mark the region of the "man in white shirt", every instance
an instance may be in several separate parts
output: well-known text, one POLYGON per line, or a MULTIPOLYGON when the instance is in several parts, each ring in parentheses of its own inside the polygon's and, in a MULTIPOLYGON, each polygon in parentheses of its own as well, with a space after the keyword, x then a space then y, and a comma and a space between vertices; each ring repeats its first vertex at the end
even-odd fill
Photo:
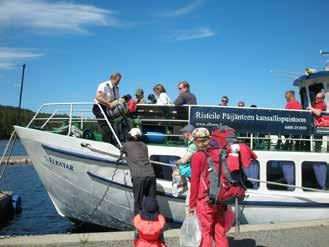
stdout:
POLYGON ((116 73, 111 75, 110 80, 100 83, 97 89, 96 96, 96 101, 101 104, 109 108, 112 108, 116 106, 115 102, 113 105, 114 101, 119 99, 120 98, 118 85, 121 79, 121 75, 120 73, 116 73))
MULTIPOLYGON (((114 109, 120 102, 120 98, 118 85, 122 77, 120 73, 115 73, 111 75, 109 80, 104 82, 100 83, 97 89, 95 101, 100 104, 95 104, 93 107, 93 112, 97 119, 102 119, 105 117, 110 120, 107 109, 114 109), (105 116, 102 113, 99 106, 103 109, 105 116)), ((108 142, 112 142, 111 132, 106 121, 104 120, 97 120, 102 130, 103 137, 103 141, 108 142)))

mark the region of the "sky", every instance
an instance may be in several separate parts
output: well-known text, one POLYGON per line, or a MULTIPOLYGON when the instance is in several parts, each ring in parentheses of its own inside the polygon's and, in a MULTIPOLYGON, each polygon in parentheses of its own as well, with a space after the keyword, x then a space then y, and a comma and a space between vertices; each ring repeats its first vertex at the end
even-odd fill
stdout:
POLYGON ((143 88, 146 95, 152 92, 153 85, 163 83, 172 101, 178 96, 178 81, 185 80, 190 82, 191 90, 197 97, 199 104, 214 105, 219 103, 221 96, 226 95, 230 98, 229 105, 236 105, 241 99, 248 106, 255 103, 258 107, 275 108, 283 108, 285 104, 284 92, 293 89, 299 91, 291 85, 295 77, 302 74, 306 67, 322 69, 327 58, 319 56, 320 49, 329 50, 329 37, 327 17, 329 6, 329 1, 323 0, 308 1, 304 0, 232 0, 228 1, 216 0, 175 0, 157 1, 141 0, 137 1, 93 0, 0 0, 0 104, 18 106, 22 64, 26 66, 22 107, 36 111, 43 103, 54 102, 93 101, 99 83, 106 80, 114 72, 121 72, 120 93, 133 95, 137 88, 143 88))

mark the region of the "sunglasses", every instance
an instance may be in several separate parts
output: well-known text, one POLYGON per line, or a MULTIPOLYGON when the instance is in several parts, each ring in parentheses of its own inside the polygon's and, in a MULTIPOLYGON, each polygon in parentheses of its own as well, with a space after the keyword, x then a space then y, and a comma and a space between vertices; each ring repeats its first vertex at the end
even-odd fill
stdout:
POLYGON ((220 101, 224 102, 228 102, 228 100, 223 99, 220 101))

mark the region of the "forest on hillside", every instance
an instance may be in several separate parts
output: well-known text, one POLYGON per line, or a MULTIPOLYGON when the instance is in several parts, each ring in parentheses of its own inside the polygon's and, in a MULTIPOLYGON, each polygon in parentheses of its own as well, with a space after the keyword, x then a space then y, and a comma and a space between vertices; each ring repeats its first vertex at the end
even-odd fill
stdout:
MULTIPOLYGON (((6 106, 0 105, 0 139, 7 139, 11 136, 10 135, 13 130, 13 126, 17 124, 18 111, 18 107, 6 106)), ((35 113, 33 111, 26 109, 22 109, 21 112, 19 125, 23 126, 27 125, 30 120, 31 120, 35 113)))

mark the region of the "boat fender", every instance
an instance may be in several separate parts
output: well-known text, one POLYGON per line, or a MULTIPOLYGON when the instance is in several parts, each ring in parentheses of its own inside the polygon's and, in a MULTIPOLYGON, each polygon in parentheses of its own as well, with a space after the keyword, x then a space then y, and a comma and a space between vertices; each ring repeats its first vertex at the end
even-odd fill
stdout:
POLYGON ((14 210, 14 213, 18 214, 22 212, 22 203, 21 196, 17 193, 13 193, 11 199, 12 206, 14 210))

